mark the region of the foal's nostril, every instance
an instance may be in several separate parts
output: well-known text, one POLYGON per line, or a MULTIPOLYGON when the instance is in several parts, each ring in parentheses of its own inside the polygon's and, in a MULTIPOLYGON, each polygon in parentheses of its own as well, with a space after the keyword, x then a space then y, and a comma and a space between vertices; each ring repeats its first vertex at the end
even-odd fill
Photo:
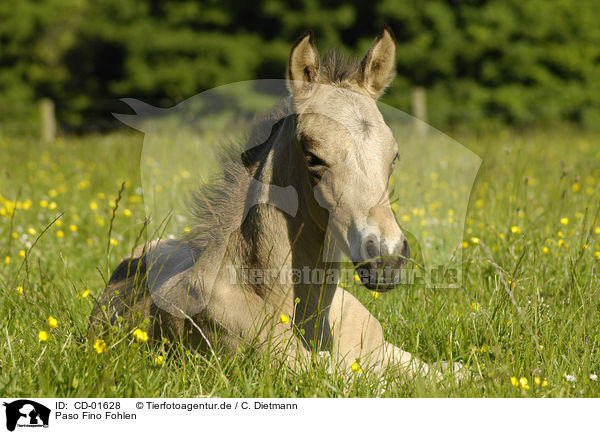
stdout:
POLYGON ((404 258, 409 259, 410 257, 410 247, 408 242, 405 238, 402 244, 402 249, 401 256, 404 258))
POLYGON ((371 238, 366 241, 366 246, 365 244, 367 256, 366 260, 367 259, 371 259, 376 258, 380 256, 380 251, 378 246, 376 242, 373 238, 371 238))

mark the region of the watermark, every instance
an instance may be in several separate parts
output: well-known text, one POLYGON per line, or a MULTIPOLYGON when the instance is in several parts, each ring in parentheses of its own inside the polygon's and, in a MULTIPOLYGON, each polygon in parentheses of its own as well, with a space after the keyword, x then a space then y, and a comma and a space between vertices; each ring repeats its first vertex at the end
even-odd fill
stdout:
POLYGON ((136 115, 115 115, 122 122, 145 133, 140 170, 150 237, 168 240, 150 247, 146 255, 150 288, 155 304, 174 315, 194 315, 205 309, 216 282, 236 276, 235 284, 336 284, 346 278, 342 274, 356 272, 360 283, 370 290, 389 290, 398 285, 423 285, 437 289, 461 286, 463 228, 472 187, 482 160, 458 142, 405 113, 357 92, 316 83, 302 100, 291 95, 287 80, 260 80, 229 84, 197 95, 170 109, 160 109, 132 99, 123 100, 135 111, 136 115), (190 285, 194 294, 183 307, 168 285, 192 269, 199 285, 190 285), (287 257, 308 257, 318 266, 281 271, 287 257), (353 262, 349 270, 343 270, 342 263, 353 262))
POLYGON ((395 285, 422 285, 437 286, 442 285, 452 287, 458 285, 458 269, 438 267, 434 270, 425 271, 419 268, 403 269, 389 269, 375 270, 340 268, 317 268, 305 266, 301 268, 291 268, 286 266, 279 268, 252 268, 245 266, 228 264, 227 269, 229 278, 228 283, 232 285, 247 285, 271 287, 278 285, 303 285, 316 286, 344 284, 344 282, 365 282, 377 289, 380 282, 385 281, 393 281, 395 285))

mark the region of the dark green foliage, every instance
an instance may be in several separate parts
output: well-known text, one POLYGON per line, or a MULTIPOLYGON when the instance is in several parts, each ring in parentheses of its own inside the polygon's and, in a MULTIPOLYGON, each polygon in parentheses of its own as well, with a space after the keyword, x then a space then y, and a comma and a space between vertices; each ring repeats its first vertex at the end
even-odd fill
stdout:
POLYGON ((429 121, 435 126, 447 128, 459 124, 509 123, 523 126, 561 122, 573 122, 590 126, 600 121, 600 11, 598 0, 519 0, 366 0, 349 3, 309 0, 259 0, 252 2, 204 0, 157 1, 129 0, 24 0, 0 3, 0 129, 6 132, 14 124, 33 133, 38 109, 33 103, 43 96, 55 99, 62 128, 112 127, 116 123, 103 124, 111 111, 124 111, 117 99, 134 96, 165 108, 212 87, 236 81, 261 78, 283 78, 291 42, 305 29, 314 29, 320 50, 339 46, 347 54, 362 55, 382 24, 390 25, 398 38, 398 77, 384 101, 409 111, 410 89, 417 84, 428 88, 429 121))

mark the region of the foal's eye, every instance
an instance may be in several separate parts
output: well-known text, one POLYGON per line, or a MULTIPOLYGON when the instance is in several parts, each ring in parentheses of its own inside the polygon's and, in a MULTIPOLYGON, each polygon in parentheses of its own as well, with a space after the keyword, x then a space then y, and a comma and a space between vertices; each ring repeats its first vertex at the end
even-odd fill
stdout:
POLYGON ((312 153, 307 151, 305 154, 306 161, 308 166, 311 167, 326 166, 326 164, 323 160, 312 153))

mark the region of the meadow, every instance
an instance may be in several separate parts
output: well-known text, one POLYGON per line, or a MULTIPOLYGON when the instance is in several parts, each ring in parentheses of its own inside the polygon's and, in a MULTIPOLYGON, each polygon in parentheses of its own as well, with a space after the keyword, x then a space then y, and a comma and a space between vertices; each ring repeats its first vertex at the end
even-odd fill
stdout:
MULTIPOLYGON (((249 350, 232 356, 203 354, 165 343, 152 346, 142 338, 145 324, 118 327, 109 343, 87 339, 88 316, 112 269, 135 245, 146 225, 140 171, 143 135, 131 132, 60 138, 50 145, 24 137, 0 136, 0 322, 0 396, 122 397, 193 397, 197 396, 256 397, 581 397, 600 396, 600 207, 600 135, 563 128, 522 132, 507 130, 490 133, 457 135, 456 139, 484 159, 469 201, 461 247, 463 286, 456 289, 429 289, 417 286, 402 287, 385 294, 373 294, 354 281, 342 282, 383 324, 387 340, 427 361, 454 360, 462 362, 473 375, 459 384, 425 379, 387 378, 387 385, 367 372, 342 377, 318 365, 302 375, 272 368, 272 361, 249 350)), ((415 208, 405 203, 403 208, 394 207, 400 224, 417 221, 448 223, 459 218, 443 206, 415 208)), ((187 172, 163 184, 165 190, 175 190, 187 172)), ((451 195, 448 184, 433 182, 439 196, 451 195)), ((434 181, 436 175, 422 173, 434 181)))

